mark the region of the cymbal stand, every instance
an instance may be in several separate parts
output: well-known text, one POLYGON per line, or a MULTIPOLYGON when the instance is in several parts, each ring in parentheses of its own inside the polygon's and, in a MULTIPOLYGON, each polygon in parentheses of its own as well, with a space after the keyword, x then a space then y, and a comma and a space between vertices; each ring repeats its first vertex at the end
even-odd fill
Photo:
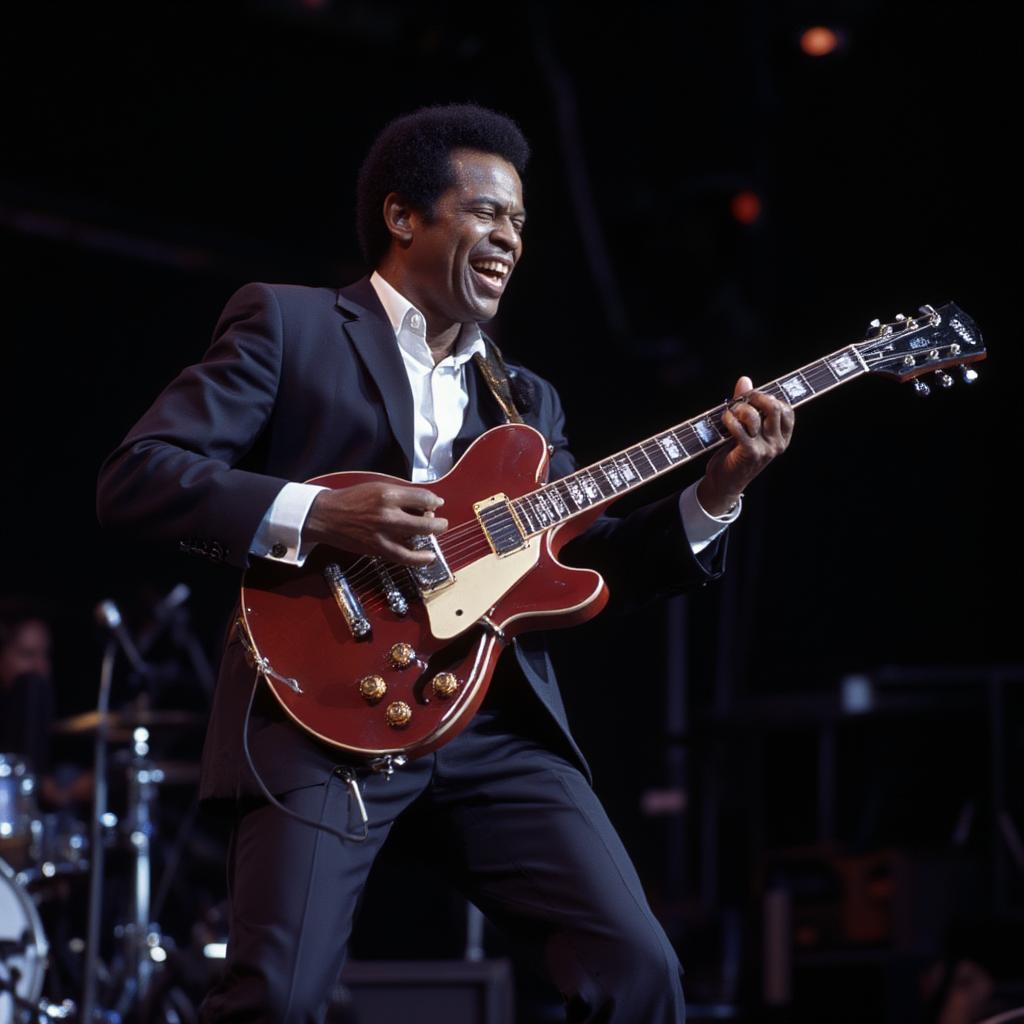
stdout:
MULTIPOLYGON (((74 1019, 77 1013, 74 1001, 66 1000, 59 1004, 53 1003, 43 996, 36 1002, 25 999, 19 995, 17 988, 20 978, 17 968, 9 968, 7 977, 0 976, 0 993, 7 996, 13 1009, 21 1015, 21 1020, 35 1024, 42 1024, 49 1021, 74 1019)), ((5 959, 0 956, 0 963, 5 959)))
POLYGON ((129 842, 133 865, 131 898, 132 912, 131 920, 116 930, 123 940, 124 986, 116 1009, 124 1016, 134 1003, 138 1008, 142 1019, 152 980, 166 956, 160 926, 150 920, 152 901, 152 845, 156 835, 155 815, 159 786, 163 779, 163 771, 149 759, 149 730, 143 727, 134 728, 127 774, 127 802, 124 823, 129 842))
MULTIPOLYGON (((128 769, 127 803, 124 819, 133 861, 131 921, 115 928, 115 936, 123 940, 120 970, 115 967, 111 974, 122 979, 120 989, 109 993, 117 1001, 116 1012, 123 1019, 134 1006, 138 1011, 138 1020, 143 1019, 150 982, 165 954, 159 927, 149 922, 151 903, 151 852, 155 829, 154 812, 163 771, 149 759, 149 729, 138 725, 133 732, 128 769)), ((109 713, 109 698, 117 645, 110 642, 104 655, 98 704, 99 720, 96 735, 95 760, 95 792, 92 827, 90 895, 86 950, 85 981, 81 1006, 81 1021, 86 1024, 106 1017, 107 1011, 96 1006, 96 981, 99 975, 99 956, 104 866, 104 832, 111 827, 106 801, 107 727, 109 713)))
POLYGON ((96 983, 98 975, 104 865, 104 820, 107 815, 106 747, 107 735, 107 721, 114 668, 118 646, 115 639, 107 641, 102 661, 97 708, 99 719, 94 740, 94 803, 91 820, 90 843, 90 881, 83 991, 81 1002, 81 1019, 84 1024, 91 1024, 94 1018, 96 1005, 96 983))

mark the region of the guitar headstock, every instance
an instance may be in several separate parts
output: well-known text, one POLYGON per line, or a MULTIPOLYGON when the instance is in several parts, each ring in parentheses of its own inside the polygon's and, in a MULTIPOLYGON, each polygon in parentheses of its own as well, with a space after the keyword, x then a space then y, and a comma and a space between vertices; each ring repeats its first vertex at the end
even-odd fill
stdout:
MULTIPOLYGON (((954 379, 946 370, 960 366, 964 381, 970 383, 977 379, 977 373, 968 364, 984 359, 987 353, 980 333, 973 320, 952 302, 937 308, 930 305, 921 306, 916 315, 909 318, 900 313, 893 322, 884 324, 873 320, 865 340, 855 344, 869 371, 903 381, 919 378, 933 372, 940 387, 951 387, 954 379)), ((921 394, 929 394, 930 386, 922 380, 915 380, 915 389, 921 394)))

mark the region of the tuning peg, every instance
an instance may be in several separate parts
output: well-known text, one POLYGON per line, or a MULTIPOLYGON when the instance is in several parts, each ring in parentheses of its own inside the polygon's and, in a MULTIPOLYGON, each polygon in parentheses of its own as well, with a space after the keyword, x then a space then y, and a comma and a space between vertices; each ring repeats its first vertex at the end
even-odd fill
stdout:
POLYGON ((876 318, 869 322, 867 331, 865 332, 867 337, 871 337, 875 333, 879 331, 881 327, 881 323, 880 319, 876 318))
POLYGON ((979 373, 969 366, 963 365, 961 368, 961 375, 964 382, 968 384, 974 383, 978 379, 979 373))
POLYGON ((931 388, 923 381, 919 379, 915 379, 913 385, 915 392, 921 397, 927 397, 931 392, 931 388))
POLYGON ((905 315, 906 314, 899 313, 894 317, 898 321, 904 321, 907 319, 905 315))
POLYGON ((941 370, 934 371, 940 385, 943 389, 947 389, 953 386, 954 382, 953 378, 948 374, 941 370))

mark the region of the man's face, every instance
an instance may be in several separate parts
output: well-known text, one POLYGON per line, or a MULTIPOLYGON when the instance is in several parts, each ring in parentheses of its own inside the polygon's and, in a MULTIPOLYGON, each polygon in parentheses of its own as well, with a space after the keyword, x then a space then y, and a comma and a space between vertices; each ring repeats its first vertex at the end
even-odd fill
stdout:
POLYGON ((500 300, 522 252, 522 232, 525 216, 521 181, 514 167, 499 156, 461 148, 450 155, 456 183, 438 198, 431 219, 416 211, 411 212, 412 239, 401 255, 410 282, 417 295, 407 297, 423 310, 433 330, 442 330, 451 324, 491 319, 497 312, 500 300))
POLYGON ((37 620, 30 620, 21 624, 14 632, 9 643, 0 652, 0 685, 5 687, 11 685, 21 674, 32 673, 49 678, 52 669, 50 652, 51 640, 49 627, 44 622, 37 620))

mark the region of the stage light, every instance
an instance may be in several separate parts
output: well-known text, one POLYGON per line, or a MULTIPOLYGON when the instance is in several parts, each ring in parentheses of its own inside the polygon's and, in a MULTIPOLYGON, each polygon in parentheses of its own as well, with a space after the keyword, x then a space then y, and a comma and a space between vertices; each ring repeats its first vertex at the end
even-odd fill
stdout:
POLYGON ((805 54, 814 57, 823 57, 836 51, 841 46, 842 38, 840 33, 826 26, 819 26, 808 27, 800 34, 800 47, 805 54))
POLYGON ((851 674, 842 678, 840 683, 841 707, 843 712, 851 715, 868 713, 874 709, 875 703, 875 696, 873 683, 869 677, 861 674, 851 674))
POLYGON ((760 197, 754 192, 750 190, 744 190, 735 194, 730 201, 730 207, 733 218, 743 224, 752 224, 758 220, 761 214, 762 206, 760 197))

